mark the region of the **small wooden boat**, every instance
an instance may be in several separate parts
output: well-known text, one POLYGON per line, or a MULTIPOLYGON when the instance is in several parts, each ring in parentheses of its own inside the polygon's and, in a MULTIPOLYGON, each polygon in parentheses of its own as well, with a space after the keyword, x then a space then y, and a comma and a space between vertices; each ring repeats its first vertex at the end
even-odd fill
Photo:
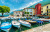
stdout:
POLYGON ((0 20, 5 20, 7 18, 3 18, 0 20))
POLYGON ((36 20, 38 21, 36 22, 41 24, 42 23, 43 25, 43 21, 39 20, 36 20))
POLYGON ((18 21, 22 24, 21 25, 28 27, 31 27, 31 24, 28 22, 21 20, 18 21))
POLYGON ((35 20, 40 20, 44 22, 50 22, 50 19, 49 19, 39 18, 41 19, 37 19, 35 20))
POLYGON ((20 23, 16 21, 12 21, 12 25, 15 27, 20 28, 20 23))
POLYGON ((36 21, 28 20, 26 20, 26 22, 33 23, 38 23, 36 21))
POLYGON ((33 19, 33 21, 36 21, 38 23, 42 23, 44 22, 38 19, 33 19))
POLYGON ((1 25, 1 30, 8 32, 9 32, 9 31, 12 26, 12 24, 8 22, 3 22, 1 25))

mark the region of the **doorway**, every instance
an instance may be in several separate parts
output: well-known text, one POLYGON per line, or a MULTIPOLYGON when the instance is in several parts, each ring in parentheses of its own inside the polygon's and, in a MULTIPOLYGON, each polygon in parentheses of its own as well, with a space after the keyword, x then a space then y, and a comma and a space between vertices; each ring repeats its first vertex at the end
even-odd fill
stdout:
POLYGON ((47 16, 48 14, 48 9, 47 11, 47 16))

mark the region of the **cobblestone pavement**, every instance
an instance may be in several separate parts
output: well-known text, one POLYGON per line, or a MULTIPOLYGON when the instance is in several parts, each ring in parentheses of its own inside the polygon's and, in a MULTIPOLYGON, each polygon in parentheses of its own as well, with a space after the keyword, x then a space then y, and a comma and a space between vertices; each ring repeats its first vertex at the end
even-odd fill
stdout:
POLYGON ((34 28, 27 30, 21 32, 50 32, 50 23, 42 26, 41 26, 34 28))

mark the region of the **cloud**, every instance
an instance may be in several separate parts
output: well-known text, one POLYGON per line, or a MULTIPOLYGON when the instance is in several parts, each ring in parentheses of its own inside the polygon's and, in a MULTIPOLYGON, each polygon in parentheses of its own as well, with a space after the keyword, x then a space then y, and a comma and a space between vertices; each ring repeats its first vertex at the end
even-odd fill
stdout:
POLYGON ((1 1, 4 5, 4 0, 2 0, 1 1))
POLYGON ((13 11, 17 10, 18 9, 13 9, 13 11))
POLYGON ((18 9, 11 9, 10 12, 17 10, 18 9))

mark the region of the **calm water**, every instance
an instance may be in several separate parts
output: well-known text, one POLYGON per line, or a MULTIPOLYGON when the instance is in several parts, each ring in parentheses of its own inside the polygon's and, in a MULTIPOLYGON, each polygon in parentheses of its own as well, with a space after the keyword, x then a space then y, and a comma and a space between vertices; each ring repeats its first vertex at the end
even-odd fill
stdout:
MULTIPOLYGON (((12 26, 9 32, 21 32, 21 28, 19 29, 12 26)), ((1 24, 6 21, 7 22, 11 23, 13 20, 0 20, 1 22, 1 24)), ((25 18, 21 18, 21 20, 25 20, 25 18)), ((20 20, 18 19, 20 18, 16 19, 16 21, 20 20)), ((2 30, 2 32, 3 32, 3 31, 2 30)))
MULTIPOLYGON (((19 29, 12 26, 12 27, 9 32, 21 32, 21 28, 19 29)), ((0 20, 1 22, 1 24, 6 21, 7 22, 11 23, 13 20, 0 20)), ((21 20, 25 20, 25 18, 22 19, 21 17, 21 20)), ((17 22, 19 19, 16 19, 17 22)), ((2 30, 2 32, 3 32, 3 31, 2 30)))
MULTIPOLYGON (((12 26, 9 32, 19 32, 30 29, 36 27, 41 26, 41 24, 40 25, 38 24, 35 24, 31 25, 31 28, 26 27, 21 25, 20 29, 18 29, 12 26)), ((1 24, 6 21, 7 22, 11 23, 13 20, 1 20, 1 24)), ((48 22, 42 24, 42 25, 47 24, 47 23, 48 22)), ((20 20, 24 20, 26 19, 22 19, 20 20)), ((18 19, 15 20, 18 21, 18 19)), ((4 31, 2 31, 0 30, 2 32, 4 31)))
MULTIPOLYGON (((6 17, 10 15, 2 15, 6 17)), ((0 16, 2 16, 1 14, 0 16)))

